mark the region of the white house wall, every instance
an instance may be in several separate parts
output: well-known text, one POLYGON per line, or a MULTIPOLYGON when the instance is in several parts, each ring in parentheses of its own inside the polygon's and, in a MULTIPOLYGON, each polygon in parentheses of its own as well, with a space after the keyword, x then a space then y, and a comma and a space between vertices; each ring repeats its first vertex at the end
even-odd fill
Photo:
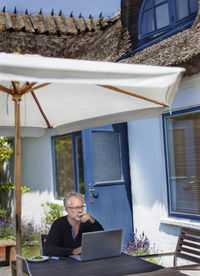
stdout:
MULTIPOLYGON (((22 186, 31 187, 31 191, 26 194, 23 194, 22 199, 22 216, 24 220, 33 220, 36 225, 40 226, 43 221, 44 215, 44 208, 40 205, 48 201, 57 203, 54 199, 54 194, 52 166, 52 158, 51 135, 54 133, 51 131, 47 131, 46 135, 42 137, 38 138, 22 138, 22 186)), ((63 204, 61 201, 59 203, 63 204)))
MULTIPOLYGON (((130 163, 130 169, 132 188, 133 214, 134 230, 137 230, 137 234, 144 232, 150 240, 152 252, 169 252, 174 251, 181 226, 187 226, 199 229, 200 227, 200 223, 184 219, 173 219, 168 217, 166 183, 165 163, 163 139, 162 118, 156 118, 146 119, 130 122, 128 124, 128 132, 130 163)), ((200 104, 200 75, 196 75, 196 76, 184 78, 181 84, 180 89, 175 99, 172 109, 182 109, 200 104)))

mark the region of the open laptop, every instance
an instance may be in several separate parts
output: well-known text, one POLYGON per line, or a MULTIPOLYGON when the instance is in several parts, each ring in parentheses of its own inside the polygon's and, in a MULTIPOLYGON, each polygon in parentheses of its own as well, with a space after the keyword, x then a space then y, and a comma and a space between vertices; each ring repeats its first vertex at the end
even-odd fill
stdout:
POLYGON ((85 261, 111 257, 118 256, 121 254, 122 234, 122 229, 115 229, 117 230, 113 230, 99 231, 83 233, 82 236, 82 244, 81 242, 82 250, 81 255, 70 255, 69 257, 79 261, 85 261))

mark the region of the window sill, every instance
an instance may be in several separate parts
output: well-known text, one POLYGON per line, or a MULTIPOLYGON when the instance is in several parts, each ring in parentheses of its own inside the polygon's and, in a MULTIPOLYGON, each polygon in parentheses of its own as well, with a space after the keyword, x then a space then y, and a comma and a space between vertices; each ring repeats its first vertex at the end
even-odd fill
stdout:
POLYGON ((165 218, 161 218, 160 223, 163 224, 172 225, 182 227, 186 227, 196 229, 200 229, 200 222, 195 222, 191 220, 184 219, 180 219, 176 218, 167 217, 165 218))

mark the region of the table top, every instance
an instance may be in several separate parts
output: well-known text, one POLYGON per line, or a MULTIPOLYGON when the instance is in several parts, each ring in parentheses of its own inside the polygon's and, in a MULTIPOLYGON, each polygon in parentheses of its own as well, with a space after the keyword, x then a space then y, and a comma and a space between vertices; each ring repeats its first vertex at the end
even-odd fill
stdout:
MULTIPOLYGON (((121 254, 121 256, 103 259, 89 261, 85 262, 81 262, 74 260, 70 258, 55 260, 50 259, 47 261, 39 263, 28 263, 32 276, 49 276, 53 275, 66 276, 81 276, 85 275, 90 276, 118 276, 148 272, 155 271, 164 267, 148 262, 137 257, 130 256, 125 254, 121 254)), ((27 268, 25 262, 23 262, 23 271, 27 273, 27 268)), ((16 261, 11 262, 14 268, 16 261)))

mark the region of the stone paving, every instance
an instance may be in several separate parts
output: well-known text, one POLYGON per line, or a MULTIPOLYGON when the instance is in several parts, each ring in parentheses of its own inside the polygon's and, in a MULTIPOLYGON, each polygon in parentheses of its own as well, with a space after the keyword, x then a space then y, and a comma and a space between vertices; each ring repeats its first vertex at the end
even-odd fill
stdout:
POLYGON ((11 270, 9 266, 4 266, 6 267, 0 267, 0 276, 11 276, 12 275, 11 270))

